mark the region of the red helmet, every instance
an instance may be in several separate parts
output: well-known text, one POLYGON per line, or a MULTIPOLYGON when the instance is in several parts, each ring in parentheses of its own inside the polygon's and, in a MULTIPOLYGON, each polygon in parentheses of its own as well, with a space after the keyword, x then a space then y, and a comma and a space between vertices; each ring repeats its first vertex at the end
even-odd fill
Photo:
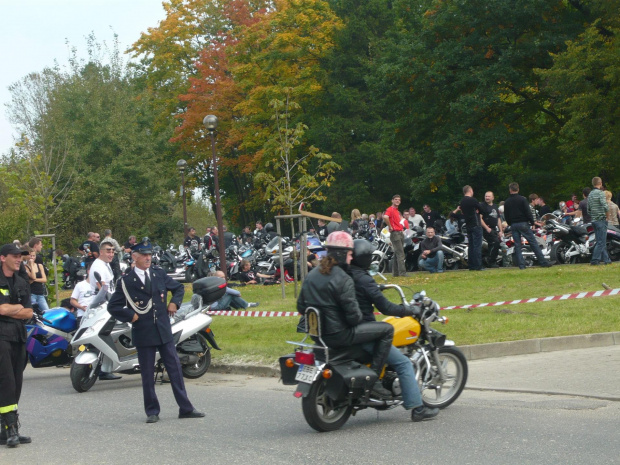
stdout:
POLYGON ((335 231, 329 234, 324 244, 325 247, 329 249, 342 249, 353 250, 354 245, 352 236, 348 233, 344 231, 335 231))

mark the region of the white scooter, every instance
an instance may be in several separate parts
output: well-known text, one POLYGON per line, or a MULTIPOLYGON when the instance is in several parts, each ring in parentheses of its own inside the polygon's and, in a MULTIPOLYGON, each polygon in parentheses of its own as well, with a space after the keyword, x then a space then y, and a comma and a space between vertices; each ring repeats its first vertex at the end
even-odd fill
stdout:
MULTIPOLYGON (((105 358, 104 372, 134 373, 139 371, 137 349, 133 346, 131 338, 131 324, 119 322, 106 310, 109 294, 105 284, 92 301, 82 319, 80 327, 71 341, 75 357, 71 366, 70 375, 73 387, 78 392, 86 392, 95 384, 105 358)), ((181 364, 184 378, 197 378, 205 374, 211 363, 211 347, 220 351, 210 327, 213 318, 207 314, 211 305, 225 294, 226 282, 223 278, 207 277, 193 282, 194 294, 190 302, 183 304, 176 313, 171 326, 173 337, 181 364)), ((161 363, 157 356, 156 365, 161 363)))

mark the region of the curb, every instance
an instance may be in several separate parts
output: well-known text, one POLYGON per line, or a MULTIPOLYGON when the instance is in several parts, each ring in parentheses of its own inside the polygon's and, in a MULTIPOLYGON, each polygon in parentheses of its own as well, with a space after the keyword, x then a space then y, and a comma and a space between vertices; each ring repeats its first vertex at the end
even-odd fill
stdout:
POLYGON ((611 346, 620 344, 620 332, 610 332, 608 333, 599 333, 583 335, 565 336, 493 343, 464 346, 459 347, 462 351, 468 360, 474 360, 500 357, 566 350, 611 346))
MULTIPOLYGON (((608 332, 583 335, 565 336, 493 343, 476 345, 460 346, 459 348, 464 354, 467 360, 475 360, 508 356, 532 354, 536 353, 609 346, 620 345, 620 332, 608 332)), ((280 377, 280 372, 279 368, 261 365, 231 364, 220 364, 215 363, 208 369, 213 373, 238 374, 265 377, 280 377)))

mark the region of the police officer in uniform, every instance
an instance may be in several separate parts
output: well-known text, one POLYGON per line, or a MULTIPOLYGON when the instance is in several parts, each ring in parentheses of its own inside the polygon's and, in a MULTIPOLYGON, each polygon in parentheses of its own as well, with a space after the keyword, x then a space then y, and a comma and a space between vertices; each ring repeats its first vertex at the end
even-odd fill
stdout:
POLYGON ((173 280, 159 267, 151 266, 152 245, 147 237, 132 247, 132 256, 135 266, 129 273, 121 278, 108 304, 108 310, 117 320, 133 323, 132 340, 137 349, 142 379, 144 403, 148 423, 156 423, 159 419, 160 407, 155 391, 154 370, 156 351, 159 352, 169 376, 173 392, 179 408, 179 418, 196 418, 205 417, 204 413, 196 411, 188 398, 183 379, 181 367, 173 340, 170 321, 170 316, 174 315, 183 300, 184 288, 182 284, 173 280), (170 303, 166 305, 167 291, 172 292, 173 296, 170 303))
POLYGON ((30 285, 19 275, 21 256, 29 253, 20 249, 14 244, 5 244, 0 249, 0 402, 0 444, 12 447, 31 442, 31 438, 19 435, 18 426, 18 402, 21 394, 24 368, 27 361, 26 354, 26 334, 25 323, 33 314, 30 296, 30 285))

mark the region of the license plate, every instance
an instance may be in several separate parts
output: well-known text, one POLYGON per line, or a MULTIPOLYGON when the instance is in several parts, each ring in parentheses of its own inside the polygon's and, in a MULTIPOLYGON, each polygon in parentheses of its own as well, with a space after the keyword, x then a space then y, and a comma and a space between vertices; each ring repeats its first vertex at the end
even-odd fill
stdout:
POLYGON ((317 372, 317 367, 310 365, 300 365, 300 366, 296 375, 295 380, 300 382, 309 383, 313 383, 314 379, 317 372))

